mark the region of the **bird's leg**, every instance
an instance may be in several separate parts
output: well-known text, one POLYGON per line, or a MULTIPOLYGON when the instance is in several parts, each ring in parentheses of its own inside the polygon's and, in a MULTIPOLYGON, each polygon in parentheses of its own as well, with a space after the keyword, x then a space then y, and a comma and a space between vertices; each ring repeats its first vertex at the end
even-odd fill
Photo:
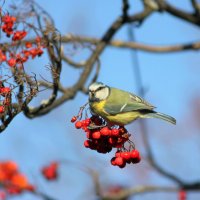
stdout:
POLYGON ((107 123, 107 127, 111 129, 113 126, 117 126, 115 124, 108 122, 107 123))

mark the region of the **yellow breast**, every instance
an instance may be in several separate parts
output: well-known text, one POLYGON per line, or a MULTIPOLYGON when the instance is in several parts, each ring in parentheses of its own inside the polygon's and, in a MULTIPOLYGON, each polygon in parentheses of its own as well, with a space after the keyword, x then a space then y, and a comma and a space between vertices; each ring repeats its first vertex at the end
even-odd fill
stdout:
POLYGON ((106 102, 105 100, 98 102, 94 102, 90 103, 90 107, 94 113, 95 113, 103 117, 105 114, 106 116, 106 113, 103 108, 104 108, 104 106, 106 102))

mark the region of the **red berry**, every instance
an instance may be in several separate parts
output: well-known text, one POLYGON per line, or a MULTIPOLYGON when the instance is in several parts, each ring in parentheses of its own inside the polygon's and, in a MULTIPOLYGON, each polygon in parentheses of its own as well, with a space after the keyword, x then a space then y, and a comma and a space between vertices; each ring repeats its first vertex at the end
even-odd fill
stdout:
POLYGON ((121 165, 119 165, 120 168, 124 168, 126 166, 126 162, 125 162, 121 165))
POLYGON ((0 95, 4 96, 4 97, 8 95, 9 93, 10 95, 11 89, 8 87, 2 87, 4 88, 0 88, 0 95))
POLYGON ((74 115, 71 120, 72 123, 74 123, 77 119, 76 115, 75 117, 74 115))
POLYGON ((135 164, 140 162, 141 161, 141 157, 137 157, 139 158, 132 159, 132 163, 134 163, 135 164))
POLYGON ((7 60, 7 58, 5 54, 2 54, 0 51, 0 62, 3 62, 7 60))
POLYGON ((5 109, 4 106, 0 105, 0 113, 4 113, 5 109))
POLYGON ((179 196, 179 200, 186 200, 186 191, 182 189, 178 192, 179 196))
POLYGON ((82 125, 83 127, 86 126, 85 120, 80 121, 82 122, 82 125))
POLYGON ((12 39, 13 41, 22 40, 27 34, 27 32, 25 31, 18 31, 14 32, 12 39))
POLYGON ((136 159, 134 158, 139 158, 140 156, 140 154, 138 150, 132 150, 130 153, 131 158, 136 159))
POLYGON ((52 162, 52 163, 47 166, 46 166, 42 169, 42 173, 44 177, 48 180, 54 180, 56 179, 58 175, 57 173, 58 167, 58 163, 56 162, 52 162))
POLYGON ((115 161, 116 165, 121 166, 125 163, 123 158, 121 157, 116 157, 115 161))
POLYGON ((135 163, 139 163, 141 159, 139 151, 135 150, 132 150, 131 153, 132 162, 135 163))
POLYGON ((90 118, 89 118, 85 120, 85 125, 88 126, 89 126, 90 122, 91 122, 90 118))
POLYGON ((75 127, 78 129, 82 128, 82 122, 81 121, 77 121, 75 124, 75 127))
POLYGON ((101 135, 105 136, 109 136, 111 134, 111 130, 107 127, 105 127, 100 130, 101 135))
POLYGON ((112 129, 111 131, 111 135, 114 136, 119 136, 119 130, 117 129, 112 129))
POLYGON ((115 166, 116 164, 115 160, 116 158, 117 157, 113 157, 110 162, 111 162, 111 165, 115 166))
POLYGON ((90 146, 90 141, 89 140, 85 140, 84 142, 84 146, 87 148, 91 147, 90 146))
POLYGON ((130 152, 122 152, 121 155, 121 157, 125 159, 125 160, 129 160, 131 157, 130 152))
POLYGON ((120 151, 118 151, 115 153, 115 157, 121 157, 121 153, 123 152, 120 151))
POLYGON ((0 89, 1 93, 8 93, 12 90, 8 87, 4 87, 0 89))
POLYGON ((10 58, 7 62, 7 63, 10 67, 14 67, 16 64, 16 59, 12 58, 10 58))
POLYGON ((98 131, 96 131, 92 133, 92 138, 95 139, 99 139, 101 137, 101 133, 98 131))
POLYGON ((32 47, 32 43, 30 42, 26 42, 25 44, 26 48, 31 48, 32 47))
POLYGON ((82 129, 86 132, 88 131, 88 127, 82 125, 82 129))

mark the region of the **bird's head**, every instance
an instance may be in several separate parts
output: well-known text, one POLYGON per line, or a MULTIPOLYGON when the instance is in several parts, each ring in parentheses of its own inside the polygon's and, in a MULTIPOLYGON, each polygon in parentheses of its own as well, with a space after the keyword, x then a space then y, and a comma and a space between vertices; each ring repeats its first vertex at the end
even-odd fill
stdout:
POLYGON ((106 85, 100 82, 94 82, 96 83, 92 83, 89 87, 89 101, 91 102, 95 102, 104 100, 108 97, 110 92, 110 88, 106 85))

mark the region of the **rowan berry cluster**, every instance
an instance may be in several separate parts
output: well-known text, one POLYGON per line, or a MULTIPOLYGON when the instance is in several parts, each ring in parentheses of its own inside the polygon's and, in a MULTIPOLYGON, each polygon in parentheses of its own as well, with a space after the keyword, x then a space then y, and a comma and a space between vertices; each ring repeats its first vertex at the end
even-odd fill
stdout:
MULTIPOLYGON (((0 63, 5 63, 10 67, 22 67, 23 63, 27 62, 29 58, 33 59, 37 56, 41 56, 43 53, 43 48, 45 48, 44 44, 39 36, 37 36, 34 42, 26 42, 25 46, 23 47, 12 50, 12 48, 6 49, 8 48, 4 48, 0 49, 0 63)), ((10 44, 11 42, 12 46, 16 46, 16 42, 19 42, 23 40, 27 35, 28 34, 26 30, 16 30, 17 24, 21 23, 17 21, 17 18, 8 14, 2 15, 4 14, 0 13, 1 15, 0 22, 3 24, 0 27, 7 37, 11 38, 10 44)))
POLYGON ((99 153, 108 153, 114 148, 118 149, 114 156, 111 160, 111 164, 114 166, 118 166, 121 168, 125 167, 126 163, 130 164, 131 163, 136 164, 134 163, 139 163, 141 158, 139 152, 135 149, 135 145, 134 144, 130 139, 131 134, 129 134, 126 128, 122 126, 115 126, 109 127, 106 122, 105 120, 98 116, 93 116, 84 120, 78 120, 78 119, 80 115, 76 116, 78 117, 74 116, 71 120, 72 124, 73 123, 75 122, 75 126, 77 129, 81 129, 85 131, 87 139, 87 140, 84 141, 84 146, 91 149, 96 151, 99 153), (128 149, 124 146, 128 144, 128 149))
POLYGON ((126 151, 120 152, 122 151, 117 151, 115 154, 115 158, 114 156, 111 160, 111 164, 115 166, 119 166, 120 168, 124 168, 126 165, 127 164, 133 163, 134 164, 141 162, 139 161, 141 160, 139 151, 135 149, 131 150, 133 151, 126 151))
POLYGON ((5 195, 15 195, 20 194, 25 191, 29 191, 33 192, 35 191, 35 187, 31 184, 29 182, 26 176, 20 172, 18 166, 15 162, 11 161, 2 161, 4 162, 0 162, 0 177, 1 193, 5 195))
POLYGON ((8 15, 9 14, 7 14, 3 16, 1 20, 2 21, 2 25, 1 27, 2 31, 6 33, 7 35, 7 37, 9 37, 14 33, 14 29, 13 28, 16 21, 16 17, 8 15))
POLYGON ((0 97, 1 95, 4 99, 5 100, 1 101, 0 106, 0 114, 3 114, 5 111, 6 107, 10 105, 11 101, 11 88, 9 87, 4 87, 3 82, 0 81, 0 97))

